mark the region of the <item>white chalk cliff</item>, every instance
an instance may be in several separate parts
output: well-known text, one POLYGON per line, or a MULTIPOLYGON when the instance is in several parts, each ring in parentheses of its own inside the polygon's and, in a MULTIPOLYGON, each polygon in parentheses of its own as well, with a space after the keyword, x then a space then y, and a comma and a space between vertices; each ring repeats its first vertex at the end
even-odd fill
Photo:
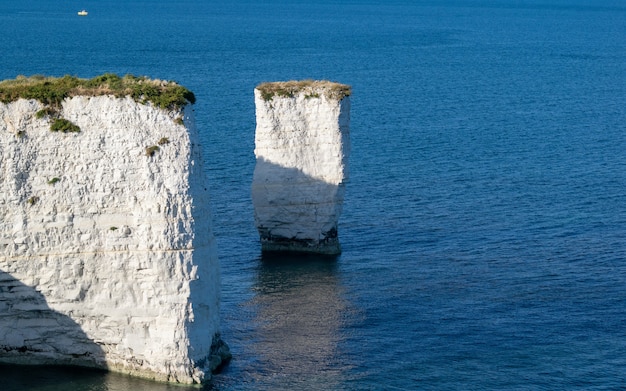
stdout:
POLYGON ((265 83, 255 89, 256 118, 255 147, 256 163, 252 186, 252 199, 254 206, 256 223, 260 236, 263 251, 288 251, 330 254, 337 254, 341 251, 338 236, 338 222, 342 209, 346 181, 348 177, 348 159, 350 147, 349 132, 350 115, 349 86, 327 82, 304 81, 300 82, 265 83))
POLYGON ((219 337, 219 311, 220 277, 209 207, 208 181, 205 175, 191 105, 178 110, 164 110, 126 98, 74 96, 63 101, 59 115, 81 127, 78 133, 51 132, 49 118, 37 118, 35 114, 45 106, 40 101, 21 99, 0 106, 0 362, 28 364, 67 364, 97 367, 162 381, 193 383, 205 381, 227 351, 219 337))

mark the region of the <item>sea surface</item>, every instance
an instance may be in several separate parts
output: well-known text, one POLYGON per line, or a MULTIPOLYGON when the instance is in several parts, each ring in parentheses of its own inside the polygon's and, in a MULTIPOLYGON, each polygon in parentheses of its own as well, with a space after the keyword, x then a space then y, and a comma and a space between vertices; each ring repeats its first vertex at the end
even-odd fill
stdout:
MULTIPOLYGON (((626 2, 619 0, 267 0, 169 1, 147 0, 0 0, 0 79, 36 74, 89 77, 109 72, 175 80, 194 91, 196 117, 211 185, 213 217, 222 272, 222 333, 233 353, 233 361, 204 388, 218 390, 617 390, 626 388, 626 2), (335 260, 308 257, 261 258, 249 189, 254 168, 254 87, 261 82, 308 78, 338 81, 352 86, 350 178, 338 233, 344 252, 335 260), (83 7, 90 15, 76 16, 83 7)), ((154 391, 188 390, 119 375, 66 368, 25 368, 0 366, 1 390, 154 391)))

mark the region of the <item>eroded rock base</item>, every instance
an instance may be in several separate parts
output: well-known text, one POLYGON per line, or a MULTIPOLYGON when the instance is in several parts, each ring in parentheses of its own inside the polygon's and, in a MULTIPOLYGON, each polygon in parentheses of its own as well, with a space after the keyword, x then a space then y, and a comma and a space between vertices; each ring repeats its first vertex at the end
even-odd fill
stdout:
POLYGON ((296 253, 307 253, 327 255, 339 255, 341 252, 341 246, 335 230, 334 232, 334 236, 325 238, 321 241, 309 240, 292 238, 272 237, 265 237, 261 236, 261 250, 265 253, 272 253, 276 252, 287 253, 291 252, 296 253))

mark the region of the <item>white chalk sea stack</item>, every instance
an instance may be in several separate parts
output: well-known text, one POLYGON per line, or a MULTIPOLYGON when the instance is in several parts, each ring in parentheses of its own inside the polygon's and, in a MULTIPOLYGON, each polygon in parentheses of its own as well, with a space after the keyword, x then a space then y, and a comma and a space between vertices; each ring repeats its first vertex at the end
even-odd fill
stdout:
POLYGON ((335 255, 341 252, 338 236, 338 222, 342 209, 346 181, 348 177, 348 160, 350 148, 349 126, 350 122, 350 86, 326 81, 292 81, 260 84, 255 90, 256 119, 255 146, 256 163, 251 192, 255 215, 263 252, 299 252, 335 255))
POLYGON ((101 368, 156 380, 181 383, 200 383, 209 379, 213 369, 230 355, 219 335, 220 276, 209 206, 209 195, 191 103, 165 109, 127 97, 74 95, 67 97, 51 113, 43 111, 48 106, 35 99, 19 99, 0 105, 0 362, 24 364, 64 364, 101 368), (52 116, 68 120, 80 128, 80 132, 51 132, 52 116))

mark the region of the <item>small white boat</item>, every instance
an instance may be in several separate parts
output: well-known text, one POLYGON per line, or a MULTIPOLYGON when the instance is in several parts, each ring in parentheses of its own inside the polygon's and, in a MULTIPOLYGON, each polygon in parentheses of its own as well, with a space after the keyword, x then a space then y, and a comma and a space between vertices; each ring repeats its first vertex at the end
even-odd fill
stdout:
POLYGON ((78 12, 78 15, 81 16, 87 16, 88 14, 89 13, 85 10, 82 10, 78 12))

